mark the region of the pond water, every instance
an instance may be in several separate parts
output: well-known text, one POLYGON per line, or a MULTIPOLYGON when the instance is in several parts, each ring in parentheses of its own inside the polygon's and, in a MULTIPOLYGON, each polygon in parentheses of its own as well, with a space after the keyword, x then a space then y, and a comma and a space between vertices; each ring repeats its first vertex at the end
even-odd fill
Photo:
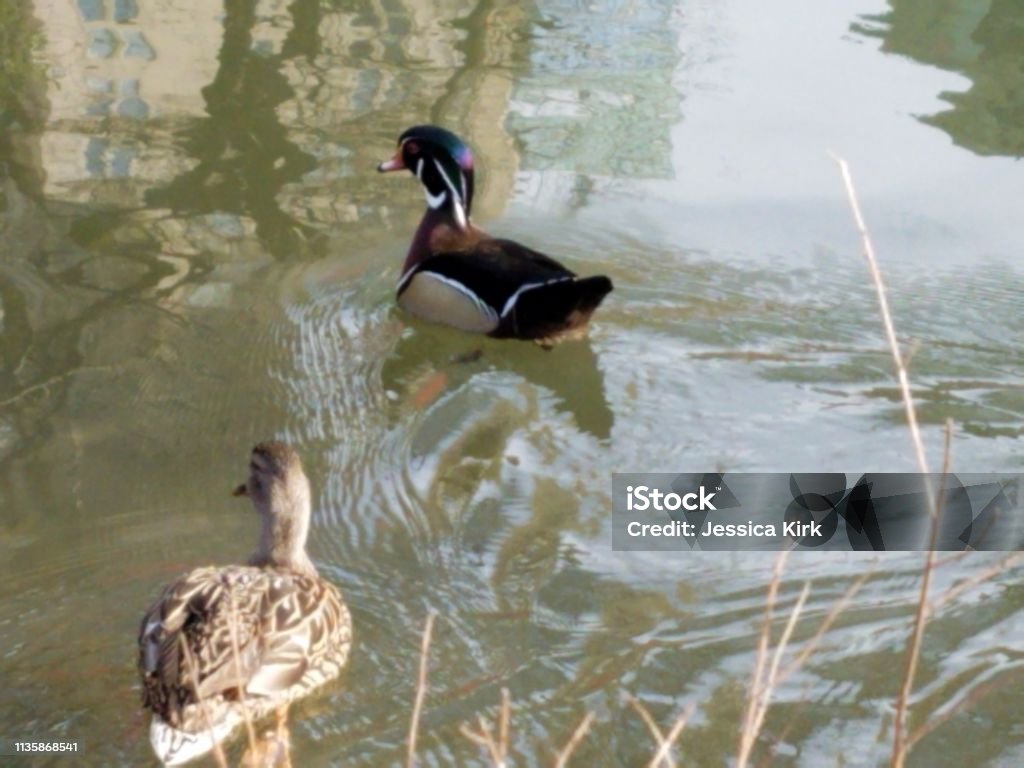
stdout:
MULTIPOLYGON (((908 348, 930 460, 939 465, 944 421, 953 419, 952 468, 966 472, 1021 471, 1024 196, 1024 6, 1014 0, 676 0, 571 2, 274 0, 36 0, 2 5, 0 128, 0 737, 81 740, 76 765, 146 764, 151 759, 134 664, 137 621, 164 583, 193 566, 244 559, 255 536, 253 514, 228 493, 243 477, 251 444, 275 436, 297 445, 316 491, 310 549, 321 571, 346 592, 358 641, 344 679, 292 709, 295 765, 392 765, 402 762, 425 616, 438 612, 419 750, 423 765, 483 764, 483 752, 457 730, 479 713, 493 718, 502 687, 511 691, 513 763, 546 766, 586 711, 596 720, 577 753, 579 765, 645 765, 654 745, 624 696, 638 696, 665 727, 689 704, 697 709, 677 748, 683 765, 720 766, 734 754, 773 555, 614 553, 608 534, 612 471, 913 471, 914 461, 875 299, 830 149, 850 160, 889 288, 896 325, 908 348), (478 224, 553 254, 581 273, 607 273, 616 284, 586 340, 546 352, 530 344, 488 341, 416 321, 396 310, 392 293, 423 199, 413 178, 374 172, 407 125, 443 123, 475 148, 478 224)), ((802 669, 777 690, 755 759, 790 766, 885 764, 921 555, 849 556, 794 554, 780 587, 783 608, 814 580, 796 640, 805 641, 855 576, 875 574, 802 669)), ((978 699, 918 744, 910 764, 1020 765, 1023 761, 1024 592, 1013 568, 956 598, 926 630, 914 724, 968 698, 978 699)), ((990 566, 994 556, 977 553, 937 572, 937 592, 990 566)))

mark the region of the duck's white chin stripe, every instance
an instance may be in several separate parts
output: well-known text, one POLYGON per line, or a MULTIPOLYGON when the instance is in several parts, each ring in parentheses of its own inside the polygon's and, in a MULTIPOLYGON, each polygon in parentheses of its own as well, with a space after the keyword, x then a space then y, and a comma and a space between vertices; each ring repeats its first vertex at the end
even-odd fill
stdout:
POLYGON ((428 207, 433 210, 439 209, 444 203, 447 197, 447 192, 442 192, 437 195, 432 195, 425 185, 424 187, 424 191, 428 207))

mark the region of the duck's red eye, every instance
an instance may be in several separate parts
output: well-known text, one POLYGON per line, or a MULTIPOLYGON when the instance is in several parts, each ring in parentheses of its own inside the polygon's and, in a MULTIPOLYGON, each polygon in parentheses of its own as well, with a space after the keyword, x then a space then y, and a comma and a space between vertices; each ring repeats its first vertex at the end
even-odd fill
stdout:
POLYGON ((420 150, 418 144, 414 142, 410 141, 406 142, 405 146, 408 152, 412 155, 418 154, 420 150))

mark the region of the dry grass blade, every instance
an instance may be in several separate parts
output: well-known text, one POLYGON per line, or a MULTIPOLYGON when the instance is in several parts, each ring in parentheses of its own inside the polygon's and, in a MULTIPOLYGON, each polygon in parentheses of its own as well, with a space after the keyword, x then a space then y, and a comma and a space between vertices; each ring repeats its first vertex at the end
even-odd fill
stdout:
MULTIPOLYGON (((223 583, 229 602, 229 623, 230 635, 236 679, 241 681, 243 677, 240 658, 240 646, 238 636, 238 617, 234 595, 230 585, 225 576, 223 583)), ((240 702, 247 733, 249 749, 254 751, 256 747, 256 737, 247 702, 244 686, 240 685, 238 689, 240 702)))
POLYGON ((737 761, 737 765, 741 768, 747 764, 757 738, 760 733, 770 702, 772 693, 778 683, 778 674, 781 661, 810 591, 810 583, 806 582, 797 601, 794 606, 774 653, 761 689, 751 693, 751 698, 754 709, 750 730, 746 735, 746 748, 737 761))
POLYGON ((566 745, 559 753, 554 764, 554 768, 565 768, 570 758, 588 731, 594 718, 594 713, 588 712, 575 729, 566 745))
POLYGON ((929 614, 934 616, 941 608, 957 599, 962 594, 979 585, 988 581, 1000 573, 1024 560, 1024 552, 1016 552, 1006 556, 988 568, 963 581, 959 582, 942 595, 931 602, 929 606, 929 614))
POLYGON ((495 768, 501 768, 505 765, 500 749, 491 732, 489 725, 482 717, 478 715, 479 732, 472 730, 467 724, 463 723, 460 727, 460 732, 468 739, 485 749, 490 757, 492 764, 495 768))
POLYGON ((504 687, 501 691, 501 703, 497 723, 497 735, 492 731, 492 727, 481 715, 477 715, 479 731, 474 731, 464 722, 460 727, 460 731, 466 738, 483 747, 487 750, 493 765, 497 768, 504 768, 507 763, 510 723, 510 698, 508 689, 504 687))
POLYGON ((200 696, 198 680, 196 674, 194 659, 188 646, 185 636, 181 633, 179 640, 189 673, 189 681, 211 740, 214 758, 219 768, 227 768, 227 763, 223 751, 215 737, 213 726, 205 699, 200 696))
POLYGON ((778 682, 778 674, 782 656, 787 648, 797 621, 802 611, 810 592, 810 582, 805 582, 799 597, 791 612, 782 636, 774 654, 766 683, 766 694, 770 692, 778 682))
POLYGON ((507 759, 509 739, 510 717, 510 696, 508 688, 501 688, 501 694, 502 700, 499 721, 498 745, 500 750, 500 754, 503 761, 507 759))
POLYGON ((417 687, 407 743, 407 757, 406 764, 407 768, 413 768, 415 761, 416 743, 420 717, 426 692, 427 682, 428 658, 434 622, 436 614, 431 611, 427 617, 422 636, 417 687))
MULTIPOLYGON (((660 728, 654 720, 650 713, 639 700, 631 695, 627 695, 627 701, 640 716, 648 728, 656 743, 660 744, 665 741, 665 737, 660 728)), ((671 766, 673 763, 669 757, 665 760, 671 766)))
POLYGON ((756 710, 756 692, 761 689, 766 671, 767 656, 771 627, 774 616, 774 610, 782 574, 789 552, 785 549, 777 556, 766 595, 764 616, 758 642, 755 662, 749 689, 748 706, 741 729, 738 753, 745 760, 749 758, 749 748, 753 745, 748 735, 752 733, 756 710))
POLYGON ((292 768, 292 763, 290 759, 290 736, 288 732, 287 720, 288 704, 278 708, 276 712, 276 728, 265 732, 262 738, 257 741, 255 750, 250 747, 243 756, 238 768, 292 768))
MULTIPOLYGON (((893 768, 902 768, 908 749, 905 722, 907 709, 916 671, 928 610, 928 594, 937 558, 934 547, 937 540, 941 503, 942 489, 937 495, 929 479, 929 468, 919 427, 907 370, 897 339, 888 303, 883 279, 875 255, 874 247, 863 217, 847 162, 843 159, 830 153, 840 170, 850 207, 861 238, 864 253, 878 297, 879 307, 888 343, 894 360, 905 412, 919 470, 924 476, 924 484, 931 520, 931 530, 912 633, 907 644, 907 660, 903 680, 895 708, 893 746, 890 763, 893 768)), ((946 422, 943 474, 948 474, 952 426, 951 421, 946 422)))
POLYGON ((688 720, 696 706, 692 704, 686 708, 673 725, 666 736, 661 740, 658 750, 648 765, 648 768, 656 768, 663 761, 669 760, 670 764, 674 764, 671 760, 670 753, 674 743, 682 732, 688 720))
MULTIPOLYGON (((847 162, 836 154, 830 153, 840 170, 848 200, 862 243, 864 256, 867 261, 878 299, 880 312, 891 353, 895 364, 905 412, 919 470, 923 475, 929 475, 929 470, 923 442, 918 424, 908 373, 898 341, 888 304, 885 286, 875 254, 874 247, 863 217, 847 162)), ((930 509, 935 509, 934 492, 929 483, 925 484, 930 509)))
MULTIPOLYGON (((944 483, 938 499, 933 501, 928 548, 922 574, 917 607, 912 631, 907 643, 906 664, 902 683, 895 708, 893 742, 890 764, 893 768, 902 768, 910 747, 907 737, 905 722, 919 659, 925 626, 928 618, 929 608, 928 596, 937 558, 935 549, 938 533, 941 507, 944 495, 944 483)), ((946 420, 942 475, 948 474, 951 453, 952 421, 946 420)))
POLYGON ((823 620, 815 634, 804 646, 800 653, 779 674, 777 682, 782 681, 803 666, 806 661, 818 648, 824 636, 838 617, 872 574, 869 572, 862 575, 850 585, 841 597, 833 605, 823 620))
MULTIPOLYGON (((949 706, 940 713, 928 720, 912 732, 906 739, 907 751, 927 735, 989 694, 1008 685, 1012 682, 1004 671, 999 677, 987 681, 975 687, 959 701, 955 705, 949 706)), ((1015 669, 1019 672, 1023 667, 1018 665, 1015 669)))

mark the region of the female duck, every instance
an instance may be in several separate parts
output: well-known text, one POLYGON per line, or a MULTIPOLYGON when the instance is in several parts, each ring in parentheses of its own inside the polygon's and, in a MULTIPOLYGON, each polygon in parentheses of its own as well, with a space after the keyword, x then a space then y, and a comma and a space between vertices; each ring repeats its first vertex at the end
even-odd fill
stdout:
POLYGON ((554 259, 513 241, 494 238, 473 225, 469 218, 473 192, 473 158, 470 150, 456 135, 442 128, 427 125, 409 128, 400 136, 395 157, 378 165, 380 173, 407 169, 416 175, 425 190, 427 209, 410 246, 396 292, 400 307, 425 319, 500 338, 531 339, 545 345, 583 332, 593 312, 613 287, 608 276, 579 277, 554 259))
POLYGON ((139 639, 139 668, 142 681, 144 706, 153 712, 150 733, 153 750, 166 765, 177 765, 208 752, 248 716, 252 721, 276 709, 281 723, 289 703, 337 676, 347 659, 351 643, 351 617, 337 589, 320 577, 305 551, 310 513, 310 486, 296 451, 281 443, 265 442, 252 449, 249 479, 234 492, 249 497, 263 522, 259 547, 246 566, 207 567, 194 570, 168 586, 142 620, 139 639))

